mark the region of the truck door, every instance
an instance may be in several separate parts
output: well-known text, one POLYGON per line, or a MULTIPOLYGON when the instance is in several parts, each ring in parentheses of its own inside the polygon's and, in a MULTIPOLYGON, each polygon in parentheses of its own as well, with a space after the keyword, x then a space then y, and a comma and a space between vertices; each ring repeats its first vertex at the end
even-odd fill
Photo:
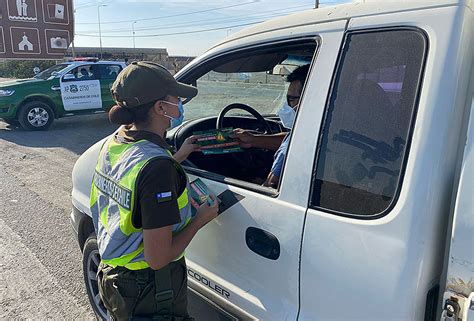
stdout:
MULTIPOLYGON (((474 132, 474 98, 472 102, 469 129, 461 168, 461 172, 457 194, 451 226, 448 235, 448 245, 445 260, 445 280, 442 294, 443 298, 441 308, 442 312, 441 321, 470 321, 474 320, 474 207, 474 132)), ((471 77, 474 84, 474 72, 471 77)), ((471 96, 474 89, 471 87, 471 96)))
MULTIPOLYGON (((191 181, 199 177, 216 195, 220 194, 226 208, 217 218, 198 233, 187 250, 188 278, 190 287, 240 320, 296 320, 299 307, 299 266, 303 225, 308 199, 312 161, 306 156, 308 136, 317 135, 312 128, 305 132, 298 130, 293 133, 290 140, 291 151, 288 155, 283 177, 277 189, 261 187, 263 179, 267 175, 273 160, 273 154, 269 156, 266 169, 258 174, 256 169, 264 159, 254 158, 246 162, 236 163, 225 155, 191 155, 189 159, 195 166, 186 168, 191 181)), ((219 52, 204 58, 205 63, 197 66, 183 76, 189 82, 190 77, 197 77, 198 96, 185 105, 185 116, 196 124, 215 126, 216 116, 226 105, 237 103, 249 105, 268 117, 275 114, 286 100, 287 83, 282 75, 268 72, 277 63, 284 60, 291 65, 292 61, 300 65, 312 64, 306 87, 314 87, 318 90, 304 90, 299 109, 323 109, 315 97, 328 90, 330 77, 323 76, 333 70, 346 22, 341 21, 282 30, 260 34, 242 42, 242 49, 233 47, 226 52, 219 52), (210 119, 195 119, 199 117, 214 116, 210 119), (211 70, 202 71, 208 66, 211 70), (198 76, 192 75, 195 69, 198 76)), ((235 111, 224 124, 234 123, 233 127, 254 123, 255 119, 235 111)), ((303 126, 307 129, 313 124, 301 124, 305 121, 298 116, 295 127, 303 126)), ((279 129, 279 124, 273 123, 273 130, 279 129)), ((267 153, 255 150, 251 153, 267 153)))
POLYGON ((472 49, 468 33, 461 33, 460 29, 472 30, 462 19, 469 9, 453 6, 352 18, 349 22, 324 113, 301 113, 305 119, 314 119, 313 131, 320 133, 320 138, 307 142, 314 161, 309 207, 306 218, 302 243, 301 272, 301 303, 300 320, 434 320, 442 267, 445 231, 456 164, 467 85, 465 71, 471 69, 472 49), (457 44, 467 45, 467 51, 457 44))

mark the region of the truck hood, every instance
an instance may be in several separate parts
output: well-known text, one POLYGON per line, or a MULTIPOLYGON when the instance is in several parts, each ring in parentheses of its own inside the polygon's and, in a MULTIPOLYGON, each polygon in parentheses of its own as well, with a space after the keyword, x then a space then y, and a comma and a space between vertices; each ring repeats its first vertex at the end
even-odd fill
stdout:
POLYGON ((29 78, 27 79, 19 79, 3 82, 0 83, 0 88, 1 88, 10 87, 8 88, 14 87, 20 85, 33 83, 46 81, 42 79, 29 78))

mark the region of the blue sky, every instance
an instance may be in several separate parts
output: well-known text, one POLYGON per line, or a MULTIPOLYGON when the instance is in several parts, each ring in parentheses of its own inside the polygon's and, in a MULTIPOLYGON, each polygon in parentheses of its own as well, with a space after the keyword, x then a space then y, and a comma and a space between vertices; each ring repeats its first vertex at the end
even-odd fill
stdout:
MULTIPOLYGON (((136 48, 166 48, 171 55, 198 55, 226 36, 239 30, 250 24, 295 12, 314 8, 315 0, 245 0, 241 1, 225 0, 109 0, 75 0, 75 46, 94 46, 99 47, 99 35, 98 10, 100 10, 100 16, 103 47, 134 47, 133 40, 136 48), (134 28, 136 37, 131 36, 134 28)), ((320 0, 321 6, 333 5, 337 3, 348 2, 348 0, 320 0)))

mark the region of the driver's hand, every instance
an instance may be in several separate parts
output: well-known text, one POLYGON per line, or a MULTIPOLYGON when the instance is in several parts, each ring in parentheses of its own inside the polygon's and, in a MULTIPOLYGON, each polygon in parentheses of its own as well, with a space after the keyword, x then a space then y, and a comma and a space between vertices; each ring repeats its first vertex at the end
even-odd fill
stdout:
POLYGON ((173 158, 180 163, 186 159, 192 152, 200 150, 200 146, 196 144, 195 143, 198 137, 194 136, 189 136, 191 137, 186 138, 179 150, 173 155, 173 158))
POLYGON ((233 131, 233 137, 236 138, 241 148, 249 148, 254 147, 255 139, 256 139, 255 135, 254 135, 243 129, 238 128, 233 131))

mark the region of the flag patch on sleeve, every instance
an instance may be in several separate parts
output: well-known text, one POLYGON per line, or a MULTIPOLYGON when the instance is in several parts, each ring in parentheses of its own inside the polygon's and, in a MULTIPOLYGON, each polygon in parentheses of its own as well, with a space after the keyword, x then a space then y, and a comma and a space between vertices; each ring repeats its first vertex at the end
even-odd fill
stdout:
POLYGON ((172 200, 172 192, 170 191, 166 192, 157 193, 156 196, 158 203, 166 202, 172 200))

